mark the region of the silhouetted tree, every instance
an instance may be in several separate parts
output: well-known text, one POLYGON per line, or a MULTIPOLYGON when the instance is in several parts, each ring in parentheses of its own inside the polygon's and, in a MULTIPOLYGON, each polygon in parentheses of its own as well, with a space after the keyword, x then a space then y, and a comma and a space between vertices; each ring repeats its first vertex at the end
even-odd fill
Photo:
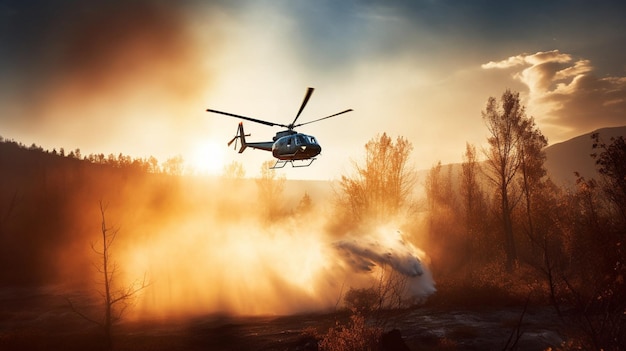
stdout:
POLYGON ((519 179, 520 186, 524 196, 525 204, 527 228, 527 233, 533 242, 536 236, 534 222, 533 204, 535 197, 542 195, 541 191, 544 187, 542 181, 547 172, 544 166, 546 155, 544 149, 548 144, 547 140, 536 127, 533 118, 522 121, 521 140, 519 147, 521 177, 520 175, 519 179))
POLYGON ((528 221, 527 234, 528 242, 522 240, 522 244, 530 244, 530 249, 526 246, 522 246, 524 250, 520 250, 520 258, 544 278, 548 288, 550 302, 559 316, 561 315, 560 304, 561 300, 560 296, 564 287, 561 278, 572 259, 566 251, 572 240, 568 236, 571 232, 571 221, 567 219, 570 214, 568 199, 563 194, 562 190, 548 179, 539 183, 537 187, 531 192, 532 204, 529 216, 529 206, 518 212, 520 222, 528 221))
POLYGON ((42 147, 35 144, 36 143, 31 143, 33 144, 29 147, 29 150, 39 151, 43 152, 43 148, 42 147))
POLYGON ((153 156, 150 156, 147 162, 148 164, 148 171, 151 173, 158 173, 161 171, 160 169, 158 160, 153 156))
POLYGON ((607 145, 600 137, 599 133, 593 133, 592 137, 594 141, 593 148, 602 152, 592 154, 596 162, 598 169, 603 181, 603 190, 611 202, 622 221, 622 225, 626 224, 626 142, 623 136, 616 138, 611 138, 611 143, 607 145))
POLYGON ((117 167, 119 166, 117 159, 115 155, 111 153, 111 154, 108 155, 106 159, 106 164, 117 167))
POLYGON ((493 96, 488 99, 486 108, 482 113, 482 117, 490 133, 490 137, 488 137, 489 149, 485 150, 486 159, 486 175, 495 188, 500 204, 500 214, 502 222, 505 242, 506 264, 508 270, 512 270, 518 257, 513 228, 512 212, 519 199, 519 192, 515 187, 514 181, 523 161, 524 139, 533 134, 527 132, 530 121, 525 114, 525 109, 520 102, 519 94, 506 90, 502 95, 499 103, 493 96))
MULTIPOLYGON (((124 155, 121 153, 119 153, 118 158, 118 166, 122 168, 124 168, 129 166, 132 164, 132 160, 130 156, 124 155)), ((181 158, 181 164, 182 162, 182 156, 181 158)))
POLYGON ((569 292, 568 301, 579 313, 574 316, 579 327, 586 337, 581 348, 599 350, 621 350, 626 343, 626 320, 623 315, 626 310, 626 263, 626 251, 623 247, 625 231, 615 222, 617 214, 611 209, 601 185, 593 179, 586 179, 577 175, 577 192, 572 196, 571 215, 567 219, 572 225, 568 244, 569 249, 570 266, 563 278, 569 292))
POLYGON ((69 298, 67 300, 72 310, 85 319, 98 325, 103 329, 105 340, 105 348, 108 350, 112 348, 112 328, 117 322, 121 320, 126 310, 132 302, 135 296, 142 290, 148 286, 145 276, 142 280, 135 281, 125 288, 119 289, 116 288, 117 283, 118 267, 112 258, 111 248, 117 236, 118 229, 107 226, 105 218, 106 206, 100 202, 101 226, 101 244, 100 249, 96 247, 95 243, 92 243, 92 249, 99 257, 98 271, 102 276, 102 281, 103 289, 100 293, 103 299, 104 310, 102 318, 95 318, 91 317, 77 309, 69 298))

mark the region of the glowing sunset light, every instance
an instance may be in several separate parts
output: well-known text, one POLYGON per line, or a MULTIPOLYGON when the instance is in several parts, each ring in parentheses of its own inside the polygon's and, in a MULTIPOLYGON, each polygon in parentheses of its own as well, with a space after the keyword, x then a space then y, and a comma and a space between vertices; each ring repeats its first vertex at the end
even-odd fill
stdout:
POLYGON ((203 174, 218 175, 223 171, 225 164, 225 154, 228 150, 224 147, 224 143, 219 143, 212 140, 199 141, 190 153, 189 160, 185 159, 185 162, 190 168, 191 173, 196 174, 203 174))

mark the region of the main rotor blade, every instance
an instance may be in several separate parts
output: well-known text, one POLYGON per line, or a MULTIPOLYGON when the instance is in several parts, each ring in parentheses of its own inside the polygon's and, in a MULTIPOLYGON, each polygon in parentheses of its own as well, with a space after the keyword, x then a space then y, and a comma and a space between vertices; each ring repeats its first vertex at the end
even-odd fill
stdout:
POLYGON ((353 111, 352 109, 348 109, 348 110, 343 111, 335 114, 318 119, 311 121, 303 123, 293 126, 293 128, 299 127, 305 125, 320 121, 326 119, 333 117, 349 112, 353 111))
POLYGON ((299 110, 295 118, 288 128, 292 129, 294 126, 294 124, 299 117, 301 113, 306 105, 312 94, 314 90, 315 89, 310 87, 308 88, 303 101, 299 110))
POLYGON ((275 126, 277 125, 285 127, 284 125, 270 122, 257 119, 249 117, 238 115, 221 111, 214 110, 210 109, 208 109, 205 111, 224 115, 228 116, 242 119, 262 124, 270 126, 275 126))

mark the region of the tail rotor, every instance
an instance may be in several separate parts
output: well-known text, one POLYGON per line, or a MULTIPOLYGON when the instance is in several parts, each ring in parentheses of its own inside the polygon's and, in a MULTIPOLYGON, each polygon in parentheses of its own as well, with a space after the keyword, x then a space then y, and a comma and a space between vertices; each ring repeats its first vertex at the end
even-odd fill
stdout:
POLYGON ((237 140, 241 138, 241 146, 239 152, 240 153, 241 153, 246 149, 247 145, 245 138, 246 136, 250 136, 252 134, 245 134, 243 129, 243 125, 241 122, 238 127, 236 135, 226 144, 229 146, 234 143, 234 149, 237 150, 237 140))
POLYGON ((229 146, 235 142, 235 144, 234 148, 236 149, 237 145, 236 141, 239 137, 237 134, 234 138, 233 136, 233 140, 232 138, 227 144, 229 146))

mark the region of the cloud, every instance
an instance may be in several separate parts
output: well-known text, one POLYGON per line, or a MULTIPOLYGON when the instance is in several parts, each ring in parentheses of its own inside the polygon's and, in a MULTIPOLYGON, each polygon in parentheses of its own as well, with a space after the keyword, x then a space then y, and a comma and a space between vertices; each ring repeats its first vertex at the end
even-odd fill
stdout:
POLYGON ((591 131, 599 128, 626 125, 626 77, 613 76, 597 77, 594 73, 595 68, 589 59, 574 59, 572 55, 554 50, 532 54, 521 54, 499 61, 492 61, 482 65, 482 69, 508 69, 515 70, 513 78, 523 83, 528 89, 528 112, 535 117, 546 135, 550 136, 553 142, 591 131))
POLYGON ((525 63, 525 58, 521 55, 517 55, 519 56, 513 56, 508 58, 508 59, 496 62, 495 61, 491 61, 487 63, 480 66, 484 69, 490 69, 494 68, 503 69, 521 65, 525 63))

